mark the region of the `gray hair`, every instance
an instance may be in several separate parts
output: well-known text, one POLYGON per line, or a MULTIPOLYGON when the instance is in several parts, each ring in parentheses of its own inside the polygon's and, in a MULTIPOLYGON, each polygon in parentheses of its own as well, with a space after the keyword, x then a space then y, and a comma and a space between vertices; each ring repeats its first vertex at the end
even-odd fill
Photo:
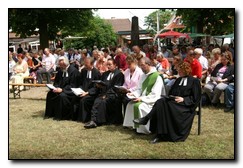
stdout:
POLYGON ((151 60, 147 57, 143 57, 139 60, 142 61, 146 62, 144 63, 150 66, 152 65, 151 62, 151 60))
POLYGON ((215 54, 221 54, 221 49, 219 48, 214 48, 212 51, 213 56, 215 54))
POLYGON ((67 66, 70 65, 69 61, 67 57, 62 56, 58 58, 58 61, 63 60, 65 65, 67 66))
POLYGON ((197 48, 193 51, 197 54, 203 55, 201 54, 203 54, 203 50, 201 48, 197 48))

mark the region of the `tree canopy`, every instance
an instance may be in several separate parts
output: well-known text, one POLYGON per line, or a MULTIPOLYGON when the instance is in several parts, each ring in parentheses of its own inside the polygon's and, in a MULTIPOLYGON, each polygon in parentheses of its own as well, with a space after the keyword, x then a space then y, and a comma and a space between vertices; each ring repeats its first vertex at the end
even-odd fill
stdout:
MULTIPOLYGON (((156 32, 151 29, 153 29, 157 31, 157 12, 159 11, 155 11, 149 14, 149 15, 145 17, 145 25, 148 26, 148 30, 149 30, 151 34, 155 34, 156 32)), ((174 11, 169 9, 160 9, 159 12, 159 25, 160 29, 164 28, 164 24, 167 24, 169 20, 170 20, 174 13, 174 11)))
POLYGON ((195 27, 195 32, 198 33, 204 33, 212 35, 216 35, 229 34, 234 32, 234 18, 235 10, 233 9, 209 9, 202 8, 204 9, 199 8, 201 9, 179 9, 177 10, 177 14, 178 16, 182 16, 182 19, 184 23, 187 27, 195 27))
MULTIPOLYGON (((107 47, 111 45, 116 45, 116 35, 114 31, 113 30, 112 25, 107 22, 99 17, 97 16, 90 20, 90 24, 86 26, 85 31, 79 32, 75 34, 75 36, 84 37, 84 38, 76 40, 66 40, 65 45, 68 48, 75 48, 80 49, 86 47, 92 47, 95 45, 99 48, 103 47, 107 47)), ((63 33, 67 33, 69 32, 65 32, 63 33)))
POLYGON ((64 30, 68 31, 70 35, 74 34, 75 32, 82 31, 85 27, 85 26, 89 24, 89 20, 93 17, 92 9, 9 9, 9 28, 18 35, 23 38, 35 34, 40 34, 40 44, 42 49, 49 46, 48 40, 53 40, 56 36, 59 31, 64 30))

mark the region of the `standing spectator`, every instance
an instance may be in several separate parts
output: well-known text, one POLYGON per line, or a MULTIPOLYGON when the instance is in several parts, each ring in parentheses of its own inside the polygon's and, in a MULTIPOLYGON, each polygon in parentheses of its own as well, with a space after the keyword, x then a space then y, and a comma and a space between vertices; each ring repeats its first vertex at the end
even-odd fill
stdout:
POLYGON ((118 69, 122 71, 122 72, 126 70, 127 69, 126 58, 125 54, 123 53, 121 48, 118 48, 116 51, 115 61, 118 69))
POLYGON ((45 53, 45 54, 42 59, 42 68, 38 70, 37 71, 37 79, 39 84, 43 83, 43 79, 42 74, 46 74, 47 82, 47 83, 51 83, 51 74, 54 72, 55 60, 54 56, 51 54, 49 49, 47 48, 46 47, 44 51, 45 53))
POLYGON ((61 40, 58 40, 56 46, 56 48, 58 48, 62 49, 63 48, 63 44, 62 44, 61 40))
POLYGON ((22 49, 21 44, 19 44, 19 48, 17 50, 17 54, 19 54, 23 52, 23 47, 22 49))

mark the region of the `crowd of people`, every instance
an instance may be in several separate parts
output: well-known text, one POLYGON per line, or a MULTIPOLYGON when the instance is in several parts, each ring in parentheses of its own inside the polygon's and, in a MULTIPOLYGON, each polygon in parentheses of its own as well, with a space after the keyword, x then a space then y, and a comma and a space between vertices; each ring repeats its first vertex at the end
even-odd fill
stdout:
POLYGON ((13 52, 9 52, 9 81, 13 83, 23 83, 24 77, 31 76, 34 78, 34 83, 43 83, 44 74, 46 78, 46 83, 52 83, 51 79, 54 78, 54 83, 55 89, 51 89, 48 93, 46 99, 46 106, 44 118, 52 118, 56 120, 72 120, 85 123, 84 127, 88 129, 93 128, 105 124, 109 124, 122 125, 126 128, 133 128, 138 133, 149 134, 155 132, 156 136, 152 141, 153 144, 164 140, 171 141, 184 141, 189 135, 195 113, 195 108, 197 107, 202 95, 209 100, 209 105, 215 107, 219 106, 221 93, 224 92, 225 113, 231 111, 234 107, 234 53, 233 48, 226 44, 219 48, 211 44, 207 47, 203 46, 181 46, 183 47, 173 46, 171 51, 164 46, 160 52, 156 46, 145 45, 141 48, 133 45, 132 50, 126 47, 98 48, 94 46, 93 51, 85 49, 80 50, 70 49, 66 51, 60 48, 51 50, 47 48, 39 51, 32 50, 26 51, 18 49, 18 53, 13 52), (80 88, 84 91, 78 96, 74 94, 72 88, 80 88))

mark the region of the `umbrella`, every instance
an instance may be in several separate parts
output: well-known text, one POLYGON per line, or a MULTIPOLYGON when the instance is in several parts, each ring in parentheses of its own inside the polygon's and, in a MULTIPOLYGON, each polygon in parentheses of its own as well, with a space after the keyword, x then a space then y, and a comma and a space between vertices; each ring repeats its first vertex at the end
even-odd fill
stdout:
POLYGON ((158 37, 163 38, 188 38, 189 37, 188 34, 178 32, 174 31, 171 30, 171 31, 166 32, 159 35, 158 36, 158 37))

